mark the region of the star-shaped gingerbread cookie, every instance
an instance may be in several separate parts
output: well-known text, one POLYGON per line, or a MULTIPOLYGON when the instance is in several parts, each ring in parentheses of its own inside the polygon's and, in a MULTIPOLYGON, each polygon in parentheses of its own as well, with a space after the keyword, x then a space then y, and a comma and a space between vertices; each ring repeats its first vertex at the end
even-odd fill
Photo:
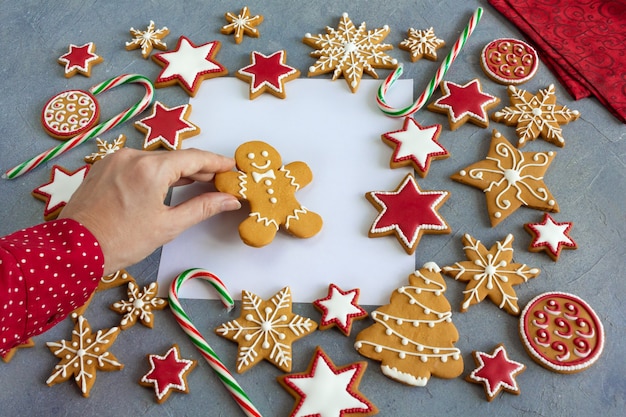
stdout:
POLYGON ((221 28, 221 33, 227 35, 234 34, 234 39, 236 44, 240 44, 243 40, 244 35, 252 37, 259 37, 260 33, 256 26, 260 25, 263 21, 263 16, 259 15, 251 16, 248 6, 242 8, 242 9, 238 15, 228 11, 225 15, 225 19, 229 23, 221 28))
POLYGON ((407 175, 395 191, 374 191, 366 193, 367 200, 375 206, 379 212, 368 233, 368 237, 377 237, 395 234, 398 240, 408 254, 413 254, 423 234, 443 234, 450 233, 451 229, 437 211, 440 207, 449 197, 449 191, 422 191, 411 173, 407 175))
POLYGON ((365 361, 356 362, 343 366, 336 366, 321 348, 318 346, 306 372, 284 375, 277 378, 278 382, 297 400, 290 417, 303 416, 344 417, 353 416, 371 416, 378 412, 378 408, 362 394, 358 388, 367 366, 365 361))
POLYGON ((293 67, 286 65, 286 50, 280 50, 268 56, 256 51, 252 51, 250 56, 251 64, 239 70, 234 76, 250 84, 249 97, 251 100, 266 92, 282 99, 286 98, 285 87, 285 83, 299 77, 300 71, 293 67))
POLYGON ((399 44, 399 48, 409 52, 411 61, 415 62, 421 58, 425 58, 433 61, 437 61, 437 50, 445 45, 445 41, 436 37, 432 27, 426 30, 419 30, 412 28, 408 29, 407 37, 399 44))
POLYGON ((166 87, 177 84, 191 97, 195 96, 202 82, 206 79, 222 76, 228 73, 227 69, 216 60, 215 57, 221 46, 219 41, 208 42, 200 45, 196 45, 185 36, 181 36, 178 41, 176 48, 170 51, 162 52, 152 55, 152 60, 164 68, 157 77, 154 84, 156 88, 166 87))
POLYGON ((237 373, 243 373, 264 359, 272 363, 284 372, 291 372, 292 362, 292 344, 297 340, 311 333, 317 329, 317 323, 310 319, 299 315, 292 312, 292 299, 289 287, 285 287, 268 300, 264 300, 255 294, 246 290, 242 291, 242 309, 240 318, 223 324, 215 329, 216 334, 239 344, 236 366, 237 373))
POLYGON ((569 232, 573 226, 573 222, 556 222, 548 213, 544 213, 542 221, 537 223, 527 223, 523 225, 525 229, 533 238, 529 246, 530 252, 536 252, 545 251, 554 261, 558 260, 562 249, 577 249, 577 243, 569 236, 569 232))
POLYGON ((404 121, 403 128, 400 130, 384 133, 381 137, 382 141, 394 149, 390 162, 390 168, 396 168, 411 165, 421 177, 425 177, 429 171, 431 160, 444 159, 449 157, 448 151, 438 142, 438 138, 441 132, 441 125, 422 126, 411 117, 406 117, 404 121))
POLYGON ((559 207, 544 181, 544 176, 556 154, 552 151, 544 152, 522 152, 516 148, 504 137, 494 129, 488 154, 486 158, 463 169, 451 176, 452 180, 475 187, 483 191, 486 197, 488 212, 492 227, 498 224, 522 206, 544 211, 559 212, 559 207))
POLYGON ((181 358, 180 350, 177 344, 174 344, 164 355, 150 354, 147 357, 151 367, 149 371, 141 377, 139 384, 146 387, 153 387, 155 392, 156 399, 159 404, 167 400, 172 392, 190 393, 187 381, 187 377, 197 364, 196 360, 181 358))
POLYGON ((537 268, 532 268, 527 265, 513 262, 513 250, 512 245, 514 238, 512 234, 507 235, 503 241, 496 242, 489 250, 478 240, 466 233, 462 239, 464 251, 468 261, 457 262, 453 265, 443 267, 443 272, 457 280, 468 283, 463 293, 464 297, 460 311, 465 312, 472 305, 479 303, 487 297, 491 300, 500 308, 512 315, 519 315, 520 311, 516 294, 513 287, 538 276, 541 271, 537 268))
POLYGON ((505 391, 517 395, 521 392, 515 377, 522 373, 527 367, 523 364, 509 359, 507 353, 503 344, 498 344, 492 354, 478 351, 473 351, 472 353, 477 367, 466 377, 467 381, 472 383, 483 384, 487 400, 491 402, 501 391, 505 391))
POLYGON ((36 198, 46 203, 43 216, 45 220, 53 220, 57 217, 81 184, 89 171, 91 165, 86 165, 72 172, 58 165, 54 165, 51 172, 50 181, 36 188, 32 191, 32 195, 36 198))
POLYGON ((146 135, 144 141, 143 148, 146 150, 153 150, 157 148, 162 147, 168 150, 179 150, 182 144, 182 140, 200 134, 200 128, 188 120, 191 112, 191 105, 187 104, 169 108, 156 100, 151 115, 135 122, 135 127, 146 135))
POLYGON ((539 90, 536 95, 511 85, 507 89, 511 105, 493 113, 492 120, 502 122, 509 126, 516 126, 516 132, 519 139, 517 147, 522 148, 528 141, 532 141, 540 136, 549 142, 563 148, 565 144, 561 126, 579 118, 581 114, 576 110, 572 110, 563 105, 557 104, 555 87, 552 83, 547 89, 539 90))
POLYGON ((358 320, 367 317, 367 313, 358 303, 360 292, 359 288, 346 291, 344 291, 334 284, 330 284, 327 297, 318 299, 313 302, 314 307, 323 313, 320 325, 320 330, 325 330, 336 325, 344 335, 349 336, 351 329, 353 320, 358 320))
POLYGON ((58 59, 59 64, 64 65, 64 74, 67 79, 78 73, 90 78, 92 66, 102 62, 104 59, 95 53, 96 48, 94 42, 90 42, 81 46, 70 44, 69 51, 58 59))
POLYGON ((468 121, 483 128, 487 128, 489 124, 489 120, 487 111, 499 103, 500 99, 497 97, 483 92, 480 83, 479 79, 474 79, 463 85, 447 81, 443 81, 440 85, 443 96, 427 106, 428 110, 438 113, 447 114, 449 119, 450 129, 453 131, 468 121))

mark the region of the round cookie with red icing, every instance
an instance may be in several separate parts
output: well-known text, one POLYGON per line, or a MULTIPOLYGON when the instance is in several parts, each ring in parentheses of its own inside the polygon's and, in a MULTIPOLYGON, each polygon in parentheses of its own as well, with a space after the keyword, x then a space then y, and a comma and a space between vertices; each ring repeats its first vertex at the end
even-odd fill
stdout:
POLYGON ((507 85, 513 84, 518 85, 530 80, 535 74, 538 68, 539 60, 536 50, 528 44, 520 40, 509 38, 500 38, 491 42, 484 47, 481 53, 481 66, 486 75, 494 81, 500 84, 507 85))
POLYGON ((51 136, 58 139, 66 140, 86 131, 97 124, 100 116, 100 108, 93 94, 87 91, 79 90, 68 90, 58 94, 53 97, 44 105, 41 116, 41 123, 47 133, 51 136))
POLYGON ((598 316, 588 304, 577 296, 562 292, 547 292, 536 297, 529 302, 522 312, 520 319, 520 336, 526 350, 532 359, 547 369, 559 373, 576 373, 584 370, 595 363, 603 351, 605 337, 603 326, 598 316))

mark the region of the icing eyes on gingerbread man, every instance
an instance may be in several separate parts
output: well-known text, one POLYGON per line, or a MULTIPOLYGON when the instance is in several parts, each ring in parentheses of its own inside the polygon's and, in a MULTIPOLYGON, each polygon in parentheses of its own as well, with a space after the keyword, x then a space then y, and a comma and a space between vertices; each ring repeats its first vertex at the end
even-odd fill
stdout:
POLYGON ((231 194, 250 203, 250 215, 239 225, 239 234, 244 243, 254 247, 262 247, 272 242, 280 226, 296 237, 305 238, 312 237, 320 231, 323 223, 321 216, 308 210, 298 202, 295 195, 296 191, 310 183, 313 177, 310 168, 304 162, 296 161, 283 166, 281 156, 275 148, 263 141, 252 141, 241 144, 234 154, 238 172, 217 173, 214 184, 219 191, 231 194))

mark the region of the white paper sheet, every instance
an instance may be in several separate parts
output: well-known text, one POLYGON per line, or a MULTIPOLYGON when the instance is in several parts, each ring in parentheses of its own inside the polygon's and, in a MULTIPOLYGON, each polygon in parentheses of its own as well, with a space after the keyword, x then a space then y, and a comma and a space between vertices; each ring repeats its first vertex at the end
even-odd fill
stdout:
MULTIPOLYGON (((163 248, 158 275, 159 288, 165 295, 172 279, 185 269, 196 267, 208 269, 224 280, 234 298, 239 298, 244 288, 267 299, 284 286, 291 287, 294 302, 309 302, 326 295, 329 283, 334 283, 344 290, 361 288, 360 304, 387 304, 391 292, 405 281, 414 268, 414 257, 406 254, 395 237, 368 238, 367 233, 378 211, 364 198, 367 191, 394 189, 410 169, 389 169, 392 149, 381 141, 380 134, 402 128, 402 119, 387 118, 376 107, 375 96, 380 80, 362 80, 357 94, 350 93, 342 79, 333 82, 327 79, 297 79, 287 84, 287 99, 281 100, 266 94, 252 101, 248 99, 248 84, 234 78, 219 78, 204 83, 195 98, 190 99, 192 110, 190 120, 201 127, 202 133, 183 142, 183 147, 196 147, 231 156, 240 144, 252 140, 263 140, 281 152, 284 164, 295 161, 305 161, 315 175, 312 183, 297 192, 297 198, 307 208, 320 214, 325 222, 320 234, 310 239, 296 238, 281 230, 271 244, 262 248, 249 247, 239 239, 238 224, 248 216, 247 204, 238 212, 222 213, 188 230, 163 248)), ((389 93, 388 102, 403 106, 412 102, 413 80, 398 80, 389 93)), ((180 298, 217 298, 209 283, 191 281, 181 288, 180 298)), ((195 184, 174 189, 171 204, 175 204, 211 187, 195 184)))

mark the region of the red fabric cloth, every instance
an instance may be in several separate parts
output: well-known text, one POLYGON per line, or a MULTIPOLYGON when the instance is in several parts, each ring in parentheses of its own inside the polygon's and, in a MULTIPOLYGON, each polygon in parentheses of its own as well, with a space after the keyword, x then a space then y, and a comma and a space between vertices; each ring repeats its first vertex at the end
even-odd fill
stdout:
POLYGON ((95 289, 103 274, 104 258, 98 242, 86 228, 74 220, 61 219, 18 231, 8 236, 0 238, 0 355, 4 356, 7 350, 50 328, 67 316, 70 312, 84 304, 95 289))
POLYGON ((621 121, 626 123, 626 1, 622 0, 489 0, 490 4, 494 7, 517 27, 537 49, 543 62, 555 73, 565 87, 576 100, 593 95, 614 115, 621 121))

